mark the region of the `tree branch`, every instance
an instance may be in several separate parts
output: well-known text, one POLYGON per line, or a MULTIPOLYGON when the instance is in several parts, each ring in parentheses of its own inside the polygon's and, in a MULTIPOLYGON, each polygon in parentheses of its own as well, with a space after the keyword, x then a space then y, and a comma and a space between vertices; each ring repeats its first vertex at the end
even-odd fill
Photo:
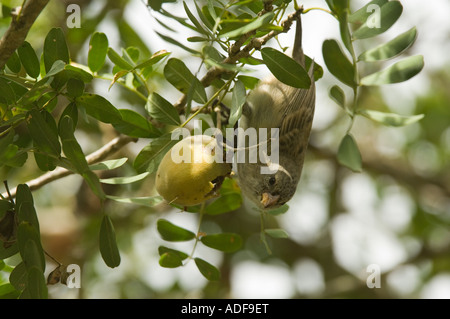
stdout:
POLYGON ((17 15, 13 15, 11 24, 8 29, 0 40, 0 69, 4 66, 9 58, 14 53, 16 49, 22 45, 31 27, 41 12, 50 0, 28 0, 17 15))
MULTIPOLYGON (((448 197, 450 197, 450 183, 445 176, 423 176, 416 173, 413 168, 403 162, 388 161, 382 158, 373 152, 362 150, 362 154, 367 154, 363 159, 363 168, 367 170, 375 173, 388 175, 392 177, 397 181, 418 190, 427 185, 433 185, 439 188, 448 197)), ((329 159, 337 162, 337 155, 330 150, 318 147, 312 144, 309 144, 308 148, 314 155, 325 159, 329 159)))
MULTIPOLYGON (((86 159, 88 164, 92 164, 97 163, 105 159, 122 148, 126 145, 131 142, 136 142, 138 139, 123 135, 120 135, 105 145, 101 148, 87 156, 86 159)), ((73 174, 73 172, 59 166, 58 168, 30 181, 26 182, 30 189, 32 191, 36 190, 49 183, 53 181, 64 177, 73 174)), ((11 196, 15 198, 16 194, 17 188, 14 188, 11 192, 11 196)), ((9 195, 6 193, 1 195, 8 199, 9 195)))

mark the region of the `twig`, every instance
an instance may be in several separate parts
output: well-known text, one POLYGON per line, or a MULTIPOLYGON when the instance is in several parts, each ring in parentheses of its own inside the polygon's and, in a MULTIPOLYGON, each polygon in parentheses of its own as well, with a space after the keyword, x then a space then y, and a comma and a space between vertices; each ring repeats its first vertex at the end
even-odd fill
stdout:
POLYGON ((5 65, 7 61, 17 48, 21 46, 25 39, 32 25, 38 16, 50 0, 28 0, 20 11, 20 16, 13 16, 12 21, 8 29, 0 40, 0 69, 5 65))
MULTIPOLYGON (((93 164, 101 161, 105 159, 110 155, 116 152, 122 148, 126 145, 131 142, 136 142, 138 139, 123 135, 120 135, 101 148, 87 156, 86 159, 88 164, 93 164)), ((26 183, 29 187, 31 191, 36 190, 49 183, 53 181, 64 177, 73 174, 73 172, 61 167, 56 168, 56 169, 26 183)), ((10 199, 16 196, 17 188, 14 188, 11 192, 10 199)), ((9 194, 1 194, 6 197, 9 194)))
MULTIPOLYGON (((282 30, 273 30, 264 36, 259 38, 253 38, 244 48, 240 49, 240 46, 252 35, 252 31, 242 36, 230 49, 229 56, 222 61, 222 64, 235 64, 239 60, 243 58, 248 57, 253 49, 259 49, 271 39, 280 34, 288 31, 292 24, 303 11, 303 7, 300 7, 298 10, 288 16, 281 24, 283 28, 282 30)), ((208 87, 214 80, 224 73, 230 71, 217 67, 213 67, 207 72, 201 80, 201 82, 204 87, 208 87)), ((186 95, 183 95, 174 105, 174 106, 180 114, 184 112, 184 105, 186 102, 186 95)))

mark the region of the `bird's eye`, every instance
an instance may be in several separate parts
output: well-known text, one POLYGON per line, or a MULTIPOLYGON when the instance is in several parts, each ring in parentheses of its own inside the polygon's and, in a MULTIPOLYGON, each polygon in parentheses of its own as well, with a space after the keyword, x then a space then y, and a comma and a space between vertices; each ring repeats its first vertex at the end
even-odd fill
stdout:
POLYGON ((276 181, 275 177, 272 176, 269 180, 268 183, 269 181, 269 185, 274 185, 276 181))

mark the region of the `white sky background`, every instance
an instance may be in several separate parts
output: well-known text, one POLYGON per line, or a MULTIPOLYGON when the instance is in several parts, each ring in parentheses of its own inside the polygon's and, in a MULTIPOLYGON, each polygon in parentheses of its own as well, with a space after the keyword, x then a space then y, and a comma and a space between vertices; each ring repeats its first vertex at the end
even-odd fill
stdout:
MULTIPOLYGON (((291 238, 301 244, 307 245, 315 240, 319 231, 329 223, 332 236, 336 260, 345 269, 365 281, 367 274, 365 270, 368 265, 374 263, 379 265, 382 271, 389 271, 417 249, 417 242, 401 243, 396 235, 410 221, 412 202, 402 188, 390 188, 391 196, 386 196, 381 205, 376 206, 373 181, 365 174, 358 174, 346 179, 341 194, 347 211, 336 218, 330 223, 328 219, 323 194, 314 191, 327 184, 327 173, 332 174, 325 163, 319 163, 314 167, 309 167, 311 176, 317 173, 315 186, 300 182, 298 194, 290 204, 291 210, 280 218, 281 226, 287 230, 291 238)), ((430 88, 427 73, 448 65, 450 48, 450 0, 423 1, 419 0, 401 1, 404 8, 401 18, 389 31, 379 37, 381 44, 414 26, 418 28, 418 39, 408 54, 422 54, 425 58, 425 70, 409 81, 383 89, 383 97, 394 113, 414 114, 413 103, 417 95, 423 94, 430 88)), ((243 262, 239 262, 239 252, 234 259, 236 263, 232 273, 232 298, 289 298, 297 292, 311 297, 325 289, 323 274, 319 264, 311 259, 300 259, 292 271, 282 263, 269 263, 263 264, 248 258, 243 262)), ((192 264, 179 270, 159 268, 156 249, 158 240, 155 227, 151 226, 136 235, 133 256, 124 256, 122 266, 111 272, 100 262, 96 264, 100 273, 111 275, 104 279, 106 286, 93 282, 91 297, 106 297, 113 291, 107 288, 121 277, 119 273, 126 274, 132 272, 140 273, 154 289, 164 291, 178 279, 182 287, 192 292, 193 297, 207 282, 192 264), (148 265, 147 270, 133 269, 134 265, 148 265), (149 255, 150 244, 155 254, 149 255), (134 263, 135 258, 140 260, 134 263)), ((182 59, 195 71, 199 62, 180 49, 161 40, 154 30, 167 34, 166 30, 153 20, 141 0, 134 0, 127 8, 125 17, 146 42, 153 52, 163 49, 173 52, 172 56, 182 59), (191 60, 196 65, 190 66, 191 60)), ((323 12, 313 11, 303 17, 303 44, 305 52, 324 67, 321 49, 323 41, 330 38, 340 39, 337 21, 323 12)), ((325 70, 325 76, 317 84, 317 99, 314 126, 323 129, 335 116, 340 109, 328 98, 328 87, 338 82, 325 70)), ((401 296, 415 290, 414 281, 423 269, 404 266, 391 273, 387 279, 392 288, 401 296)), ((420 294, 420 298, 450 298, 450 274, 443 274, 430 281, 420 294)), ((173 211, 164 218, 191 229, 196 229, 196 216, 192 214, 178 214, 173 211)), ((211 263, 218 265, 221 261, 221 255, 199 249, 198 253, 211 263)), ((115 32, 104 23, 100 31, 107 33, 113 47, 120 47, 119 43, 114 44, 115 32)), ((305 7, 327 7, 325 1, 301 1, 305 7)), ((283 46, 292 44, 293 33, 279 36, 283 46)), ((175 90, 161 94, 170 101, 178 100, 179 93, 175 90)), ((353 7, 360 7, 368 1, 352 0, 353 7)), ((193 45, 184 41, 187 36, 183 34, 176 38, 187 45, 193 45)), ((185 17, 183 8, 179 6, 180 12, 170 12, 185 17)), ((268 72, 260 69, 258 74, 268 72)), ((114 94, 112 89, 108 95, 114 94)))

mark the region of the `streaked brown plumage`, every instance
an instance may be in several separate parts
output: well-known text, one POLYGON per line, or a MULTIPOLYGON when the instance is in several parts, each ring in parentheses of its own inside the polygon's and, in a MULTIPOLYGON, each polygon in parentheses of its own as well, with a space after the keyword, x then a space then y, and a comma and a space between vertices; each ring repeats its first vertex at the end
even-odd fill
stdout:
MULTIPOLYGON (((256 163, 238 163, 238 170, 239 184, 245 196, 262 208, 277 208, 291 199, 295 192, 300 178, 310 134, 314 114, 315 102, 315 86, 313 74, 313 65, 308 72, 312 83, 309 89, 298 89, 282 83, 272 76, 262 81, 248 96, 239 125, 243 130, 252 127, 258 131, 259 128, 279 128, 279 170, 274 174, 261 174, 261 167, 267 164, 260 161, 256 163)), ((305 59, 302 47, 302 29, 300 16, 296 23, 296 34, 292 57, 303 66, 305 66, 305 59)))

